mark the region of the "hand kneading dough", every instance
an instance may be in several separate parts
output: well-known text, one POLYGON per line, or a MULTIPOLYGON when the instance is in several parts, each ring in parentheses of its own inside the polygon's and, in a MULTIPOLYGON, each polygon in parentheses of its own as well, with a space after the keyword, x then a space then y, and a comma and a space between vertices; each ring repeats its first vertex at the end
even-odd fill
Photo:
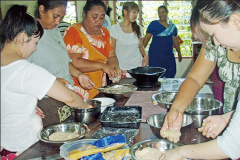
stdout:
POLYGON ((173 143, 177 143, 178 142, 181 135, 181 132, 172 130, 165 130, 161 132, 161 135, 164 137, 168 138, 169 140, 175 142, 173 143))
POLYGON ((141 150, 137 150, 135 153, 136 158, 139 160, 158 160, 160 157, 162 153, 161 151, 155 148, 145 147, 147 148, 145 148, 141 150))
MULTIPOLYGON (((161 156, 162 152, 159 150, 155 148, 145 147, 147 148, 145 148, 141 150, 137 149, 139 150, 136 150, 135 155, 137 159, 138 160, 158 160, 161 156)), ((189 160, 186 158, 182 158, 182 160, 189 160)))
POLYGON ((117 77, 113 78, 109 78, 113 83, 118 82, 121 78, 119 74, 117 77))

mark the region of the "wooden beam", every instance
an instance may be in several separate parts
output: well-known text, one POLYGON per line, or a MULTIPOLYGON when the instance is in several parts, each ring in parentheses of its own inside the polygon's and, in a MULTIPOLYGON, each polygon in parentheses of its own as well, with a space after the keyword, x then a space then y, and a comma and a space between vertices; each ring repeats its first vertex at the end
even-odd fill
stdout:
POLYGON ((0 6, 0 20, 3 20, 2 14, 2 10, 0 6))
POLYGON ((142 25, 143 23, 142 22, 142 1, 140 0, 138 1, 139 11, 139 25, 143 26, 142 25))
POLYGON ((117 17, 118 19, 117 14, 116 9, 117 11, 116 5, 116 1, 113 1, 113 10, 114 14, 113 12, 114 16, 114 22, 116 25, 117 22, 117 17))
POLYGON ((75 6, 76 18, 76 22, 79 22, 78 14, 77 9, 78 8, 77 5, 77 0, 75 0, 75 6))

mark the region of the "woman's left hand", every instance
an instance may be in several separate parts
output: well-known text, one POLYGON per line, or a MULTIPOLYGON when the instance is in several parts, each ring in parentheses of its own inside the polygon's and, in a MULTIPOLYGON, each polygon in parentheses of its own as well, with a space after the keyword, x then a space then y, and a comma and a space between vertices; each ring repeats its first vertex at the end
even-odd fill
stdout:
POLYGON ((182 60, 182 58, 181 53, 178 57, 178 62, 181 62, 182 60))
MULTIPOLYGON (((118 68, 115 68, 115 72, 116 71, 118 76, 121 77, 122 77, 123 73, 123 72, 120 68, 116 67, 118 68)), ((120 79, 121 79, 121 78, 120 77, 120 79)))
POLYGON ((94 83, 90 78, 90 77, 82 73, 79 75, 77 76, 79 77, 77 77, 80 84, 84 89, 88 90, 92 89, 95 85, 94 83))
POLYGON ((149 62, 149 59, 147 54, 145 54, 142 61, 142 65, 144 66, 148 66, 149 62))
POLYGON ((229 117, 224 115, 213 115, 215 116, 210 116, 203 120, 203 123, 201 128, 198 128, 198 131, 203 133, 202 134, 202 135, 208 137, 206 138, 210 138, 210 137, 214 139, 215 138, 225 129, 229 122, 229 117))
POLYGON ((36 114, 39 115, 40 118, 44 118, 45 116, 42 110, 37 106, 36 109, 36 114))

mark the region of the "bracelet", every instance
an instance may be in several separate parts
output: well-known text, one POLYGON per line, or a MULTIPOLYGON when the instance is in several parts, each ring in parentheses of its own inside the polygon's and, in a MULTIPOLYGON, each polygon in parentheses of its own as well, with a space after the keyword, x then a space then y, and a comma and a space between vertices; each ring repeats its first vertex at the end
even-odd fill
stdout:
POLYGON ((77 77, 80 75, 84 73, 80 72, 79 72, 76 77, 77 77))
POLYGON ((113 69, 118 69, 120 67, 113 67, 113 69))
POLYGON ((142 47, 146 48, 144 46, 144 45, 140 46, 139 47, 139 48, 142 47))

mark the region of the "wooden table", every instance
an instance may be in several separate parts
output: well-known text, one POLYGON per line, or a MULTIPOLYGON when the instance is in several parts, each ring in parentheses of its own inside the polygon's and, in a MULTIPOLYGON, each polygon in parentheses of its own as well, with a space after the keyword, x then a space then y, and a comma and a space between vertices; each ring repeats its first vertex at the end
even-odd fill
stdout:
MULTIPOLYGON (((32 159, 38 157, 42 157, 34 160, 45 159, 54 159, 52 158, 46 158, 46 156, 54 155, 59 154, 59 148, 62 144, 55 144, 47 143, 40 141, 33 145, 16 158, 16 160, 21 160, 32 159)), ((180 143, 187 144, 198 143, 210 140, 205 137, 204 137, 198 132, 196 128, 189 127, 191 128, 186 129, 182 135, 180 139, 180 143)), ((139 128, 139 132, 135 137, 132 144, 149 139, 153 139, 157 137, 153 134, 148 124, 146 123, 141 123, 139 128)), ((100 118, 97 121, 89 125, 88 125, 90 129, 90 133, 84 138, 88 139, 89 138, 101 127, 100 118)), ((122 106, 126 103, 129 98, 130 97, 126 98, 120 99, 116 101, 115 105, 118 106, 122 106)), ((156 91, 160 90, 160 87, 157 87, 153 88, 138 88, 139 91, 156 91)), ((125 78, 127 79, 122 79, 120 83, 129 84, 133 84, 134 80, 135 79, 129 78, 125 78)), ((100 94, 96 97, 102 97, 105 95, 100 94)))

